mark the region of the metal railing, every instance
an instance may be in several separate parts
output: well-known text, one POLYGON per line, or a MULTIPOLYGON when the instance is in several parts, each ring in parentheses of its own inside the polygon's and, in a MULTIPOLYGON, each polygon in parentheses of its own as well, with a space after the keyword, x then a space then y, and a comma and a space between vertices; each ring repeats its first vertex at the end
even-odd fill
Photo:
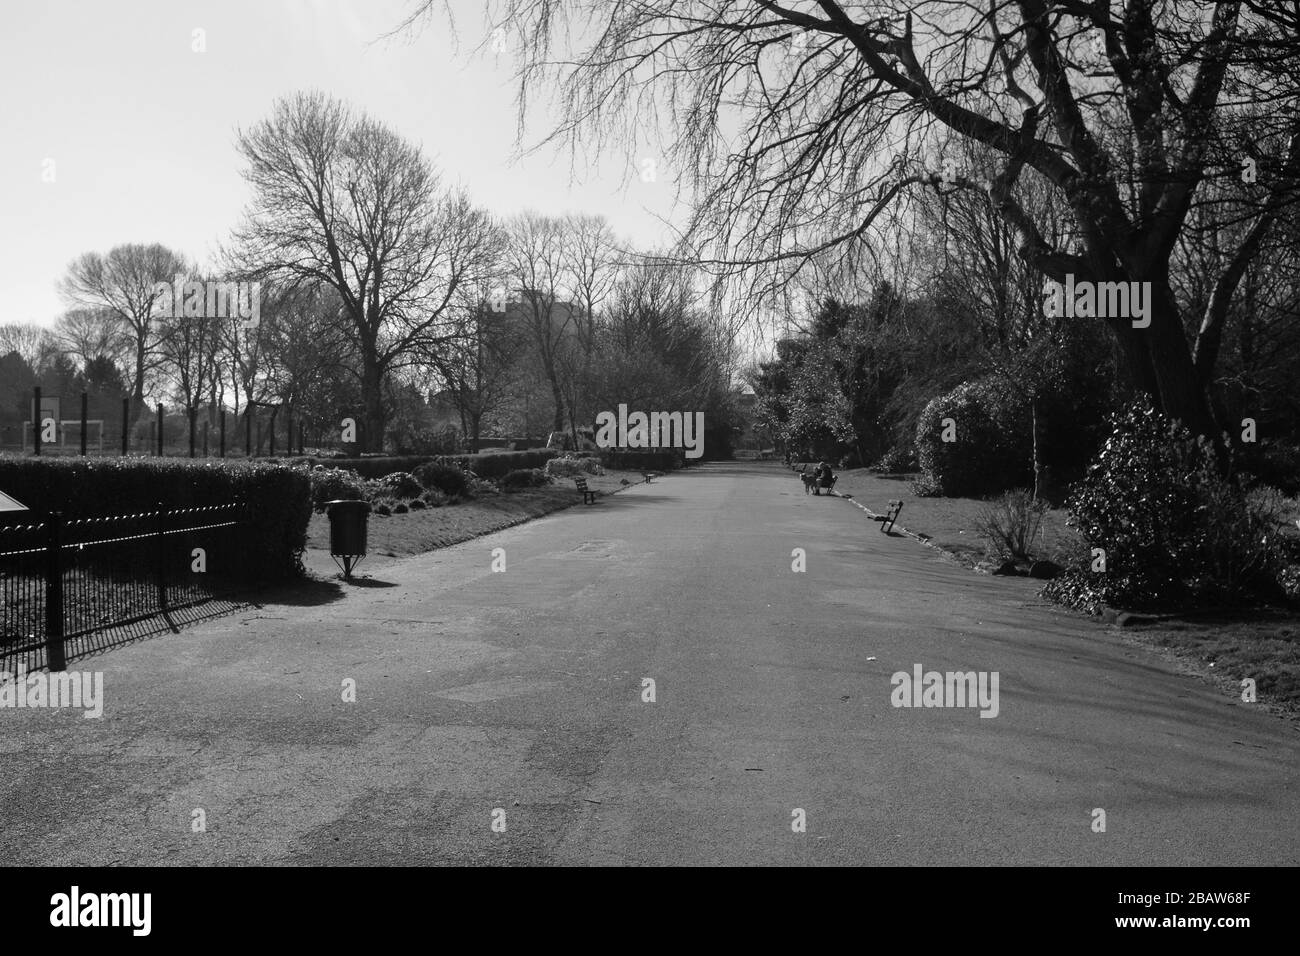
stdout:
POLYGON ((179 624, 208 615, 201 608, 233 598, 249 584, 240 573, 239 530, 242 524, 242 507, 236 504, 66 520, 56 512, 22 523, 0 524, 0 670, 64 669, 67 660, 165 630, 177 631, 179 624))

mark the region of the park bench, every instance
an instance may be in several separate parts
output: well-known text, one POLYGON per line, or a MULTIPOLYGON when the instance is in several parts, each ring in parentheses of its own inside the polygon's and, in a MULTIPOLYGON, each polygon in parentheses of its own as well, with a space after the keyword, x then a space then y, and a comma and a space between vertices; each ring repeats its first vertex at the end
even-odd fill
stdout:
POLYGON ((644 472, 643 477, 646 483, 651 483, 653 478, 658 477, 658 473, 652 472, 644 472))
POLYGON ((888 503, 889 507, 885 515, 881 517, 881 529, 885 534, 890 532, 903 506, 903 500, 890 500, 888 503))
POLYGON ((589 488, 585 477, 575 477, 574 480, 578 491, 582 493, 584 504, 590 505, 595 501, 600 492, 594 490, 589 488))

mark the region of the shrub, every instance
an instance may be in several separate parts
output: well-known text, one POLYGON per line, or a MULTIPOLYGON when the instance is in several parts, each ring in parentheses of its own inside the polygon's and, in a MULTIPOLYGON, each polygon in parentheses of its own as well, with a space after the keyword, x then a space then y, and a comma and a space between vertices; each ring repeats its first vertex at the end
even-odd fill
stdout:
POLYGON ((507 473, 501 480, 501 489, 508 490, 545 486, 551 481, 546 472, 540 469, 519 469, 507 473))
POLYGON ((1236 465, 1243 472, 1248 474, 1248 480, 1252 483, 1260 483, 1277 489, 1287 495, 1294 496, 1300 493, 1300 448, 1270 440, 1243 444, 1238 448, 1236 465))
POLYGON ((1030 549, 1041 528, 1043 518, 1047 510, 1046 502, 1034 498, 1031 492, 1024 490, 1014 490, 986 504, 976 519, 976 530, 989 541, 992 550, 997 556, 1029 560, 1032 556, 1030 549))
POLYGON ((436 508, 451 503, 450 497, 437 488, 430 488, 422 494, 419 500, 431 508, 436 508))
POLYGON ((459 468, 438 462, 431 462, 418 467, 413 475, 420 485, 426 490, 435 489, 447 496, 457 496, 466 494, 469 484, 468 476, 459 468))
POLYGON ((306 472, 310 485, 312 507, 317 512, 324 512, 326 503, 332 500, 361 500, 367 498, 364 481, 353 472, 342 469, 334 469, 317 466, 306 472))
POLYGON ((918 467, 915 444, 907 442, 898 444, 885 453, 869 470, 873 472, 888 474, 895 474, 916 471, 918 467))
POLYGON ((372 510, 374 514, 382 516, 391 516, 393 509, 391 502, 387 501, 379 501, 373 505, 372 510))
POLYGON ((541 468, 559 453, 553 449, 539 449, 529 451, 440 457, 436 460, 441 464, 472 472, 482 478, 499 479, 511 471, 530 468, 541 468))
POLYGON ((380 484, 387 489, 388 493, 395 499, 407 500, 417 497, 424 490, 421 484, 411 473, 401 472, 394 472, 379 479, 380 484))
POLYGON ((1030 431, 1024 406, 992 378, 961 384, 951 391, 931 400, 922 411, 917 423, 916 444, 918 465, 938 494, 948 497, 990 495, 1027 483, 1031 468, 1030 431), (955 440, 944 442, 945 420, 950 418, 955 440))
POLYGON ((566 455, 546 462, 545 473, 551 477, 570 478, 583 474, 592 475, 604 475, 604 469, 598 458, 589 456, 575 457, 566 455))
POLYGON ((305 470, 259 463, 207 460, 140 458, 64 459, 0 458, 0 487, 34 511, 60 511, 67 518, 147 513, 160 507, 173 509, 241 503, 246 521, 240 530, 242 575, 269 583, 302 575, 302 557, 312 505, 312 485, 305 470))
POLYGON ((1044 594, 1073 606, 1093 610, 1103 603, 1132 608, 1159 608, 1197 599, 1238 600, 1251 596, 1278 596, 1285 546, 1282 528, 1266 496, 1249 497, 1219 470, 1213 447, 1204 439, 1195 439, 1144 402, 1112 417, 1112 433, 1069 502, 1071 521, 1091 547, 1105 552, 1105 572, 1091 571, 1091 562, 1050 585, 1044 594))
POLYGON ((425 510, 429 507, 422 498, 418 497, 413 499, 408 503, 411 510, 425 510))
MULTIPOLYGON (((417 467, 436 459, 432 454, 418 456, 380 456, 356 458, 325 458, 320 460, 327 462, 329 467, 347 469, 366 479, 377 479, 396 472, 413 472, 417 467)), ((316 459, 307 459, 312 464, 316 464, 316 459)))
POLYGON ((409 512, 409 505, 405 502, 399 502, 392 506, 392 514, 405 514, 409 512))

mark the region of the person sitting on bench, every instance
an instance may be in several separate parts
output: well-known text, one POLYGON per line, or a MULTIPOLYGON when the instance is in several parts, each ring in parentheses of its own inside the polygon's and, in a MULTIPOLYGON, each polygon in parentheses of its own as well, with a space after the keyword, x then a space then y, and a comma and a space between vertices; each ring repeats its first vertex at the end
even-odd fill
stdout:
POLYGON ((814 493, 819 494, 822 487, 829 491, 833 486, 836 480, 830 465, 823 459, 814 471, 815 484, 814 489, 814 493))

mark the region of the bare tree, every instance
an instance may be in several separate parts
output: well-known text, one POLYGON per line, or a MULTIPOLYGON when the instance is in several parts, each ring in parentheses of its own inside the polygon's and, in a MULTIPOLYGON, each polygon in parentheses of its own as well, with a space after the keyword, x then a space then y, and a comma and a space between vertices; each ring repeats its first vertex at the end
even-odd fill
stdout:
POLYGON ((115 312, 105 308, 93 309, 80 308, 68 310, 56 321, 53 334, 62 350, 78 358, 83 365, 98 358, 105 358, 117 365, 121 365, 128 356, 131 344, 126 325, 115 312))
POLYGON ((48 328, 32 323, 9 323, 0 325, 0 356, 16 352, 32 370, 38 372, 46 366, 58 350, 48 328))
MULTIPOLYGON (((1151 283, 1152 313, 1149 327, 1135 328, 1126 317, 1108 317, 1132 379, 1168 413, 1202 435, 1217 433, 1206 389, 1226 309, 1274 209, 1293 200, 1300 175, 1300 10, 1267 0, 1130 0, 1119 8, 1109 0, 897 1, 659 0, 613 5, 595 0, 506 0, 492 6, 492 26, 518 34, 520 117, 539 92, 556 90, 564 118, 547 138, 585 153, 612 145, 641 147, 648 133, 663 132, 667 161, 694 195, 695 211, 683 247, 758 300, 776 296, 791 277, 824 254, 871 255, 868 239, 881 214, 915 188, 982 190, 1018 237, 1018 256, 1053 280, 1151 283), (1235 180, 1253 223, 1220 273, 1193 347, 1170 279, 1170 258, 1206 179, 1235 180), (1018 199, 1018 186, 1024 177, 1041 177, 1073 221, 1067 241, 1053 241, 1018 199), (992 170, 943 169, 939 148, 951 137, 978 142, 1001 158, 992 170), (1270 104, 1267 115, 1245 121, 1238 104, 1245 98, 1270 104), (1259 168, 1257 185, 1238 181, 1247 158, 1259 168), (1254 142, 1281 142, 1280 148, 1254 156, 1254 142)), ((439 7, 423 0, 407 23, 439 7)))
POLYGON ((186 275, 190 268, 183 256, 159 244, 145 245, 127 244, 114 247, 106 254, 86 253, 71 263, 60 285, 61 293, 70 304, 92 309, 109 309, 123 324, 130 339, 130 352, 133 364, 133 414, 138 414, 143 405, 147 375, 157 366, 158 357, 159 331, 155 313, 162 297, 156 286, 160 283, 172 283, 177 275, 186 275))
POLYGON ((276 102, 270 117, 238 136, 238 148, 250 165, 244 174, 255 194, 244 223, 235 235, 242 274, 255 277, 278 276, 291 282, 324 283, 337 292, 359 362, 365 426, 363 438, 367 451, 382 451, 386 418, 382 385, 386 375, 441 346, 451 335, 446 314, 460 287, 490 267, 497 237, 492 222, 459 191, 445 190, 419 149, 371 118, 353 115, 342 103, 316 92, 296 94, 276 102))
POLYGON ((572 277, 569 271, 569 255, 564 221, 531 212, 525 212, 512 218, 505 226, 506 242, 503 257, 507 278, 520 298, 519 311, 552 394, 553 406, 553 430, 563 432, 565 424, 564 386, 561 377, 564 366, 563 353, 570 346, 577 312, 572 301, 572 277))

